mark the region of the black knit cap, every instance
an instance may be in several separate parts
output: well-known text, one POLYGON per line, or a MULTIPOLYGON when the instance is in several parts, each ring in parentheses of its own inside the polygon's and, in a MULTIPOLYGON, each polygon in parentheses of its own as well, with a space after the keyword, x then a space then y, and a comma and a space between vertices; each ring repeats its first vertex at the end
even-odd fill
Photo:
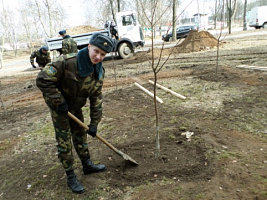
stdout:
POLYGON ((109 52, 113 51, 114 45, 114 43, 112 39, 106 35, 99 33, 94 33, 91 37, 89 43, 92 45, 96 46, 107 53, 111 53, 109 52))
POLYGON ((60 35, 64 35, 66 32, 66 30, 62 30, 58 32, 60 35))

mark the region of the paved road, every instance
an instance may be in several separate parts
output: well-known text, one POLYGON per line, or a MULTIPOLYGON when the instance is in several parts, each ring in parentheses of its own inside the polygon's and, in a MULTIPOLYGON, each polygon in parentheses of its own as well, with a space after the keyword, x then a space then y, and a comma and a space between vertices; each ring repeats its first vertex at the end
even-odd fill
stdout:
MULTIPOLYGON (((256 30, 254 29, 256 28, 251 28, 249 27, 247 31, 243 31, 243 27, 237 27, 239 28, 234 28, 231 35, 228 34, 228 29, 220 30, 208 30, 208 32, 209 32, 217 38, 221 31, 221 38, 223 39, 227 39, 241 37, 248 37, 254 35, 260 35, 267 34, 267 28, 266 31, 264 29, 256 30), (254 30, 256 31, 253 31, 254 30), (252 31, 254 32, 251 32, 252 31)), ((147 40, 145 46, 141 51, 147 51, 151 46, 151 40, 147 40)), ((155 40, 154 41, 154 46, 157 47, 161 47, 163 43, 163 41, 159 39, 155 40)), ((172 47, 177 44, 174 42, 165 42, 164 45, 166 47, 172 47)), ((182 39, 181 42, 183 41, 182 39)))

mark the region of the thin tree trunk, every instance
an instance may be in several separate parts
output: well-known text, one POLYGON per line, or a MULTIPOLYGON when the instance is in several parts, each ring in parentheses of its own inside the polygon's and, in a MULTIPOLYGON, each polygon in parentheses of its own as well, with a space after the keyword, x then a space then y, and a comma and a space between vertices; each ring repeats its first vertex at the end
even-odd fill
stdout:
POLYGON ((176 17, 177 19, 176 14, 176 2, 178 1, 174 0, 173 1, 173 20, 171 21, 173 21, 172 36, 172 41, 176 41, 176 35, 177 37, 176 30, 176 19, 177 21, 176 17))
POLYGON ((120 0, 117 0, 118 8, 118 12, 120 12, 120 0))
POLYGON ((7 117, 7 111, 5 106, 2 100, 1 95, 0 96, 0 101, 2 105, 2 106, 4 109, 5 114, 7 117))
POLYGON ((159 126, 159 121, 158 117, 157 104, 156 96, 157 96, 156 90, 157 78, 157 72, 154 71, 154 84, 153 88, 154 92, 154 106, 155 110, 156 122, 156 148, 155 157, 158 158, 160 157, 160 141, 159 126))
POLYGON ((114 60, 114 54, 112 51, 111 56, 112 54, 112 60, 114 72, 115 79, 116 93, 117 91, 117 77, 116 68, 114 60))
POLYGON ((215 12, 214 25, 214 29, 216 29, 217 21, 217 13, 218 7, 217 9, 218 4, 217 6, 218 2, 218 0, 216 0, 215 3, 215 12))
MULTIPOLYGON (((0 64, 1 64, 0 68, 3 68, 3 60, 4 48, 1 48, 0 57, 0 64)), ((2 40, 2 44, 4 44, 5 40, 4 36, 6 35, 4 34, 3 33, 2 40)))
POLYGON ((49 4, 48 0, 46 0, 45 3, 46 8, 47 8, 49 20, 50 32, 50 37, 53 37, 53 28, 52 19, 53 21, 52 17, 50 3, 49 4))
MULTIPOLYGON (((3 108, 4 108, 5 115, 7 116, 7 111, 5 105, 4 107, 4 102, 2 101, 1 94, 0 95, 0 103, 1 103, 3 108)), ((0 89, 1 87, 1 80, 0 82, 0 89)))
MULTIPOLYGON (((220 33, 217 39, 217 48, 216 63, 216 68, 215 72, 216 76, 218 76, 219 64, 219 50, 220 40, 222 33, 223 26, 221 26, 220 31, 220 33)), ((224 13, 225 10, 223 9, 225 8, 224 1, 223 2, 221 15, 221 19, 223 17, 224 13)))
POLYGON ((228 10, 227 8, 228 14, 228 33, 231 34, 232 19, 232 7, 231 0, 229 0, 229 6, 227 6, 228 10))
POLYGON ((113 0, 109 0, 112 14, 114 22, 116 23, 115 12, 114 11, 113 4, 113 0))
POLYGON ((39 20, 39 21, 41 24, 43 28, 44 33, 45 31, 46 36, 50 37, 49 36, 49 35, 46 31, 45 25, 44 24, 42 20, 42 15, 40 10, 39 3, 38 4, 37 0, 35 0, 35 2, 37 9, 39 20))
POLYGON ((244 31, 247 30, 247 21, 246 16, 247 4, 247 0, 245 0, 244 4, 244 8, 243 19, 243 29, 244 31))

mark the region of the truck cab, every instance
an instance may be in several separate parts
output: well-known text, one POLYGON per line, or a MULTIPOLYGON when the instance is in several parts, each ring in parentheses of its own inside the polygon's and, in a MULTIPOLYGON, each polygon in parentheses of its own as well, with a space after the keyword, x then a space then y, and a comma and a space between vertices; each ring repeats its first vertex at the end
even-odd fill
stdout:
POLYGON ((131 11, 118 12, 116 15, 116 28, 117 34, 116 49, 119 53, 120 57, 125 58, 131 57, 133 53, 135 48, 139 46, 143 47, 144 45, 144 38, 141 26, 140 25, 137 18, 137 14, 135 11, 131 10, 131 11))

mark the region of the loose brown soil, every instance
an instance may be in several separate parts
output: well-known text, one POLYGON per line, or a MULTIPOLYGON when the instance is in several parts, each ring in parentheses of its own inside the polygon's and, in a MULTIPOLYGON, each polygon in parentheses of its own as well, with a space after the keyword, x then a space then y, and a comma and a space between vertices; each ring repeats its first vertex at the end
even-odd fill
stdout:
POLYGON ((95 31, 99 31, 99 29, 91 26, 85 25, 79 25, 81 26, 73 27, 71 28, 66 30, 67 34, 72 35, 81 34, 95 31))
MULTIPOLYGON (((1 172, 0 199, 57 199, 142 200, 207 199, 214 200, 229 199, 262 200, 267 199, 267 131, 266 127, 267 99, 267 75, 265 71, 240 69, 237 65, 254 65, 266 67, 267 35, 258 35, 224 40, 220 44, 218 65, 216 69, 217 40, 207 33, 194 33, 176 47, 168 61, 158 74, 158 83, 186 97, 185 101, 157 88, 157 96, 164 100, 163 104, 157 103, 159 121, 160 155, 156 159, 156 139, 155 112, 152 98, 136 87, 133 83, 137 82, 152 92, 154 87, 147 80, 153 80, 151 65, 152 52, 139 52, 128 60, 108 59, 104 62, 106 73, 104 88, 103 118, 99 127, 99 134, 120 150, 138 162, 138 166, 133 165, 118 155, 96 138, 87 137, 93 162, 106 164, 108 170, 102 173, 84 176, 82 173, 81 164, 75 153, 75 171, 80 181, 86 189, 86 193, 79 195, 73 194, 66 186, 65 174, 57 158, 53 128, 48 109, 44 102, 41 94, 35 84, 35 80, 38 70, 29 70, 17 76, 1 76, 1 99, 3 103, 0 114, 1 125, 0 130, 0 162, 1 172), (185 132, 194 133, 190 138, 186 138, 185 132)), ((163 62, 172 50, 166 49, 163 53, 163 62)), ((87 124, 89 122, 88 105, 84 109, 87 124)), ((153 52, 157 62, 160 51, 156 48, 153 52)))

